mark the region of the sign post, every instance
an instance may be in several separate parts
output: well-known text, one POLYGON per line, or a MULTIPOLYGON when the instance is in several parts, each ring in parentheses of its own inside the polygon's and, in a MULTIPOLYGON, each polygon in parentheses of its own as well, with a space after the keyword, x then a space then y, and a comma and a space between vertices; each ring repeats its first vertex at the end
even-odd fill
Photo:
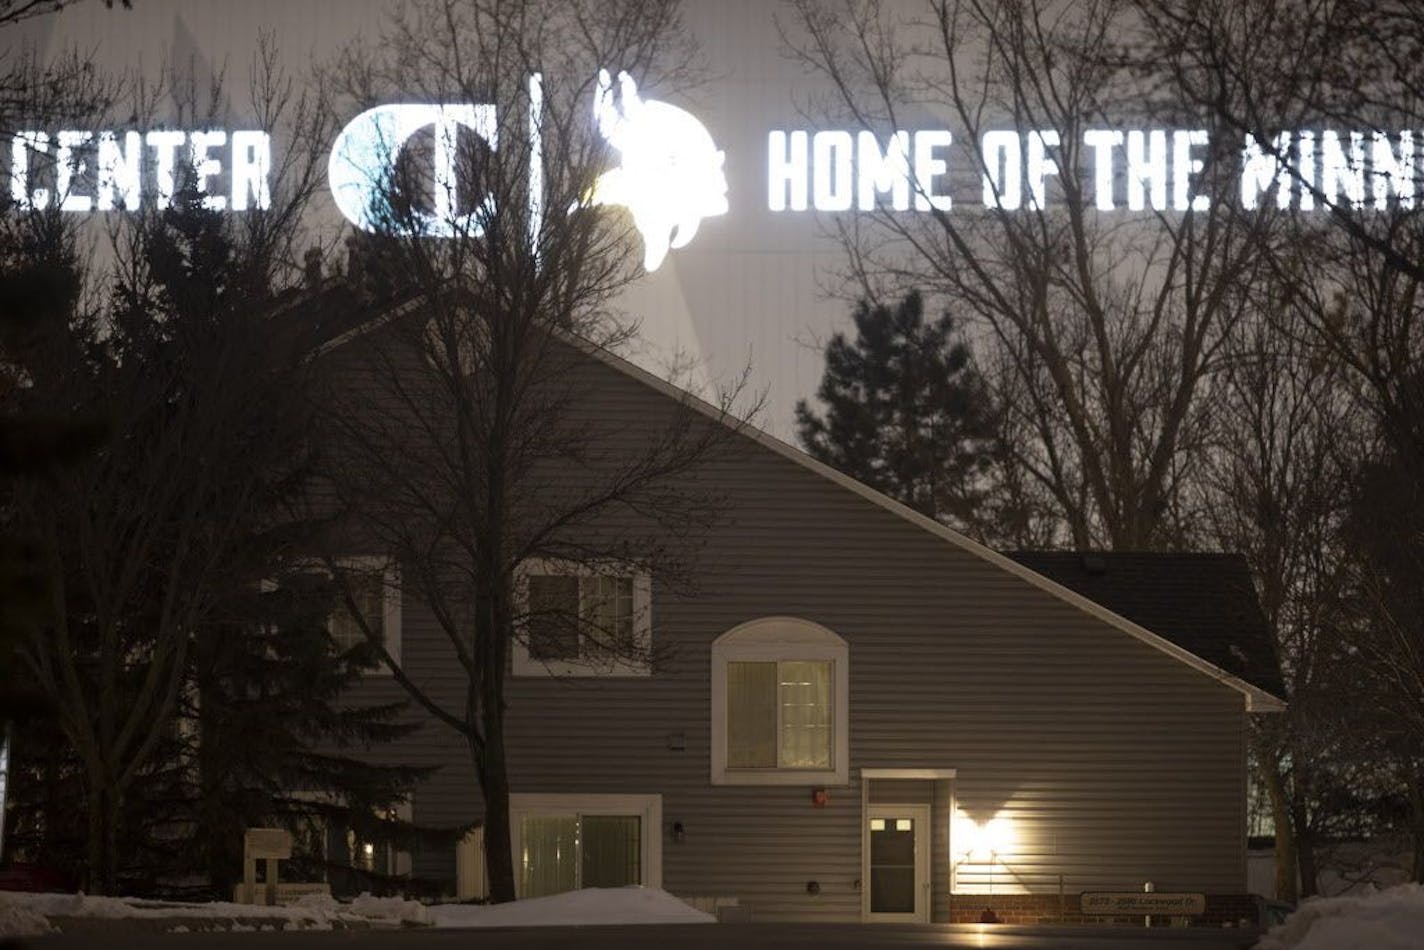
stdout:
POLYGON ((287 830, 278 828, 250 828, 244 832, 244 902, 250 904, 256 903, 256 862, 260 859, 266 862, 264 903, 269 906, 277 904, 278 880, 278 860, 291 858, 292 836, 287 830))
POLYGON ((1196 916, 1206 913, 1206 896, 1200 893, 1123 891, 1125 892, 1081 892, 1080 897, 1080 909, 1084 916, 1141 916, 1148 918, 1155 915, 1170 916, 1196 916))

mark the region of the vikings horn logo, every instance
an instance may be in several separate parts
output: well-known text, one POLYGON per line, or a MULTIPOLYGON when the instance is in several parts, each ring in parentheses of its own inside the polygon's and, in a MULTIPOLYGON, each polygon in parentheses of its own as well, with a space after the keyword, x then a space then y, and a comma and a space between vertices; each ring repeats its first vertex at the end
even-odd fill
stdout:
POLYGON ((620 102, 615 105, 612 79, 607 70, 600 70, 594 112, 599 132, 621 156, 621 165, 599 176, 585 205, 621 205, 628 209, 644 243, 644 265, 650 273, 658 268, 671 248, 684 248, 695 236, 703 218, 721 215, 728 212, 727 184, 723 169, 725 157, 701 122, 690 113, 666 103, 640 98, 635 81, 625 72, 619 72, 620 102))

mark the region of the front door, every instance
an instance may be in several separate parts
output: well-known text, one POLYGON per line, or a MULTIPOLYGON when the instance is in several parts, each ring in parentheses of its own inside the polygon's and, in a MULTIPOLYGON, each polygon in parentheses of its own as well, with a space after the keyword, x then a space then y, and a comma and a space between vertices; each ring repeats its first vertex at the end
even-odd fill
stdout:
POLYGON ((866 819, 868 824, 862 881, 866 889, 863 904, 866 920, 892 922, 929 922, 931 901, 930 862, 930 806, 926 804, 888 805, 870 805, 866 819))

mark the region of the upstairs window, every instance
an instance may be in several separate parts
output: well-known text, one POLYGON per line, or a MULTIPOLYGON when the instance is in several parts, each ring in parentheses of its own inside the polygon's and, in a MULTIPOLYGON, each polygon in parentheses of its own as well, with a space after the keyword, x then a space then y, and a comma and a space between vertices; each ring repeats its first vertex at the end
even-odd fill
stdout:
MULTIPOLYGON (((378 636, 393 659, 399 662, 401 653, 401 606, 397 575, 393 564, 382 556, 346 557, 337 562, 341 577, 327 629, 338 651, 344 652, 367 642, 366 628, 378 636), (351 612, 353 603, 357 613, 351 612)), ((388 672, 386 665, 378 660, 371 668, 371 672, 388 672)))
POLYGON ((526 676, 557 675, 580 676, 645 676, 650 674, 651 628, 650 577, 613 566, 590 566, 542 561, 526 564, 516 583, 516 609, 522 619, 522 633, 513 652, 514 674, 526 676))
POLYGON ((848 650, 844 640, 819 625, 795 618, 775 617, 748 622, 721 636, 712 646, 712 752, 711 775, 713 784, 795 784, 811 782, 844 784, 848 779, 848 650))

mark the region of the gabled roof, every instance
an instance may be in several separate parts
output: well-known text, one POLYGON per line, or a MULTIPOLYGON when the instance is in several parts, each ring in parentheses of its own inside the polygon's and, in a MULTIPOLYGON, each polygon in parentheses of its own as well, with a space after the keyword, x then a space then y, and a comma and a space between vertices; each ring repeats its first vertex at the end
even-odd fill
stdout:
POLYGON ((1216 666, 1278 697, 1285 695, 1279 663, 1246 560, 1241 555, 1220 553, 1055 552, 1016 551, 1007 553, 1013 560, 1087 597, 1118 614, 1165 637, 1216 666))
MULTIPOLYGON (((761 429, 746 424, 739 430, 757 443, 843 487, 932 534, 976 556, 1178 660, 1244 695, 1247 711, 1276 712, 1284 710, 1283 690, 1266 688, 1193 651, 1189 646, 1175 641, 1167 632, 1154 630, 1077 591, 1070 586, 987 547, 836 470, 761 429)), ((572 339, 584 352, 626 375, 721 422, 728 423, 723 411, 588 340, 572 339)))
MULTIPOLYGON (((1242 694, 1248 711, 1277 712, 1286 708, 1282 692, 1266 688, 1197 653, 1189 647, 1118 612, 1063 583, 1009 557, 991 549, 836 470, 765 431, 748 424, 738 424, 738 430, 753 441, 953 545, 1013 575, 1242 694)), ((576 348, 622 374, 726 426, 739 423, 716 406, 588 340, 551 327, 576 348)), ((339 347, 417 308, 418 298, 385 302, 385 308, 369 314, 345 332, 336 334, 320 347, 320 353, 339 347)))

